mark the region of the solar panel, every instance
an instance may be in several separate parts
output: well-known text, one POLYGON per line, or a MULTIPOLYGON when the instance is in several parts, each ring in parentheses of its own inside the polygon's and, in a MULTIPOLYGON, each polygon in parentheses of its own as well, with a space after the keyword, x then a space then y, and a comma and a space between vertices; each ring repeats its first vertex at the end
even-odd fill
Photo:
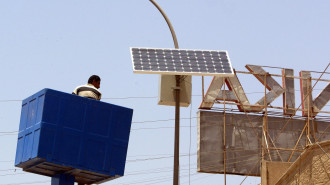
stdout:
POLYGON ((203 50, 172 49, 141 48, 130 48, 133 65, 133 72, 137 73, 158 74, 180 75, 184 75, 223 76, 232 76, 234 75, 233 71, 227 51, 203 50))

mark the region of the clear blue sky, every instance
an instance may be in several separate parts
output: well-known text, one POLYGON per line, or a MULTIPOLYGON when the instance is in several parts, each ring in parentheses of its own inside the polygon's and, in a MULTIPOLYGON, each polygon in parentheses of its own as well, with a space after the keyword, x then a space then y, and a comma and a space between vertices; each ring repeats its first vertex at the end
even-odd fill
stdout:
MULTIPOLYGON (((128 152, 128 161, 124 177, 104 184, 110 185, 147 184, 172 184, 173 146, 174 120, 174 107, 157 106, 158 86, 158 75, 133 74, 129 47, 173 48, 173 41, 166 23, 156 8, 147 0, 112 1, 108 0, 59 0, 55 1, 43 0, 0 0, 0 77, 1 81, 0 100, 0 185, 7 184, 50 184, 50 178, 26 173, 18 169, 14 171, 14 161, 20 112, 21 100, 44 88, 50 88, 70 93, 77 86, 85 83, 90 75, 97 74, 102 78, 101 90, 103 94, 103 101, 129 107, 134 109, 133 123, 128 152), (140 161, 135 159, 149 159, 140 161)), ((330 61, 330 1, 326 0, 311 1, 303 0, 273 0, 269 1, 251 0, 157 0, 170 18, 177 35, 180 48, 189 49, 228 50, 233 67, 238 70, 245 70, 244 65, 249 64, 283 67, 295 69, 295 76, 301 70, 323 71, 330 61)), ((181 121, 181 184, 189 184, 189 173, 191 185, 214 185, 223 184, 223 175, 205 174, 196 174, 197 130, 196 112, 201 101, 201 77, 193 77, 192 108, 181 108, 181 118, 190 118, 181 121), (189 153, 191 154, 189 166, 189 153)), ((242 82, 246 92, 253 92, 261 84, 252 78, 242 82)), ((244 177, 240 176, 227 176, 227 184, 239 184, 244 177)), ((248 177, 244 184, 260 184, 260 178, 248 177)), ((207 78, 206 89, 211 78, 207 78)), ((261 98, 249 96, 252 100, 261 98)))

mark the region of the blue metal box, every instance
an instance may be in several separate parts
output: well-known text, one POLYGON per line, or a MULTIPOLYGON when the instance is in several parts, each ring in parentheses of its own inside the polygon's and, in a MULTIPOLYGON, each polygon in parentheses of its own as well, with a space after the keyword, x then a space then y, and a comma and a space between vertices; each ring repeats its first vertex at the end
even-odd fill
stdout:
POLYGON ((127 153, 128 144, 133 110, 131 109, 103 102, 49 89, 43 89, 37 93, 24 100, 23 99, 17 147, 15 165, 22 168, 26 171, 43 175, 52 176, 59 174, 66 174, 75 176, 75 181, 81 183, 88 184, 99 183, 113 179, 124 175, 124 171, 127 153))

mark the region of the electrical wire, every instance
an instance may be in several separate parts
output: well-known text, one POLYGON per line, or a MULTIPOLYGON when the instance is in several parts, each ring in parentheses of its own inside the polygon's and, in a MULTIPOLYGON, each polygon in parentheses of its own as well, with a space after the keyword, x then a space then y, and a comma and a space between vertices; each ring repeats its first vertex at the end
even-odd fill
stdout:
POLYGON ((1 185, 17 185, 32 184, 36 184, 45 183, 49 183, 49 181, 34 181, 30 182, 24 182, 16 183, 4 184, 0 184, 1 185))
POLYGON ((26 173, 16 173, 12 174, 6 174, 0 175, 1 176, 8 176, 17 175, 28 174, 26 173))
MULTIPOLYGON (((133 124, 146 123, 162 122, 171 121, 176 120, 174 119, 165 119, 163 120, 154 120, 142 121, 138 121, 132 122, 133 124)), ((1 133, 0 131, 0 136, 5 135, 12 135, 18 133, 18 131, 2 131, 1 133)), ((180 120, 186 120, 195 119, 198 117, 191 117, 193 118, 187 117, 189 118, 180 118, 180 120)), ((149 128, 143 128, 131 129, 133 130, 148 129, 156 129, 151 127, 149 128)), ((173 127, 159 127, 162 128, 175 128, 173 127)), ((189 127, 187 126, 182 126, 185 127, 189 127)))
POLYGON ((17 169, 0 169, 0 172, 7 171, 12 171, 16 172, 18 170, 22 170, 19 168, 15 168, 17 169))
POLYGON ((14 160, 10 160, 6 161, 0 161, 0 163, 10 162, 14 162, 14 160))
MULTIPOLYGON (((171 155, 167 155, 169 156, 163 156, 150 158, 146 158, 136 159, 126 160, 127 163, 135 162, 148 161, 154 160, 163 159, 173 158, 175 156, 171 155)), ((196 153, 192 153, 194 154, 180 154, 180 157, 194 156, 198 154, 196 153)), ((0 161, 1 162, 5 163, 8 162, 14 162, 14 160, 8 160, 6 161, 0 161)), ((9 170, 11 169, 6 169, 6 171, 9 170)))
MULTIPOLYGON (((163 157, 144 159, 138 159, 130 161, 128 159, 128 162, 132 162, 145 161, 152 160, 170 158, 174 156, 169 156, 167 157, 163 157)), ((102 98, 105 99, 126 99, 147 98, 145 99, 152 98, 158 98, 156 97, 125 97, 123 98, 102 98)), ((168 121, 172 121, 175 119, 170 119, 166 120, 155 120, 139 122, 131 122, 134 123, 148 123, 157 122, 168 121)), ((173 127, 159 127, 157 128, 142 128, 132 129, 132 130, 151 129, 156 129, 171 128, 175 128, 173 127)), ((190 119, 190 135, 190 139, 189 140, 191 145, 191 108, 190 110, 190 118, 180 118, 183 119, 190 119)), ((39 181, 34 182, 20 183, 21 184, 25 184, 44 183, 49 181, 39 181)), ((8 132, 0 132, 0 137, 1 136, 2 136, 1 134, 13 134, 18 132, 16 131, 10 131, 8 132)), ((20 100, 0 100, 0 102, 1 102, 8 101, 6 102, 15 101, 22 101, 20 100)), ((189 161, 189 175, 188 173, 189 179, 189 185, 190 183, 190 158, 189 161)), ((5 175, 0 175, 0 176, 13 175, 11 174, 3 174, 5 175)), ((22 174, 26 174, 24 173, 17 173, 16 175, 22 174)), ((186 155, 190 157, 190 147, 189 150, 189 155, 186 155)), ((4 184, 7 185, 17 185, 15 184, 4 184)), ((257 92, 251 92, 254 93, 259 93, 257 92)), ((197 96, 202 96, 200 95, 194 95, 197 96)), ((185 127, 189 127, 189 126, 182 126, 185 127)), ((5 161, 0 161, 1 162, 7 162, 5 161)), ((171 179, 172 178, 168 179, 171 180, 171 179)), ((198 117, 193 117, 196 118, 198 117)), ((195 155, 197 154, 192 154, 195 155)), ((242 162, 244 161, 239 161, 242 162)), ((160 173, 162 172, 157 172, 160 173)), ((191 174, 194 175, 196 174, 191 174)), ((151 180, 154 181, 156 180, 151 180)), ((196 127, 195 125, 194 127, 196 127)), ((249 161, 248 159, 247 161, 249 161)), ((11 160, 10 162, 12 162, 11 160)), ((229 162, 228 164, 230 164, 229 162)), ((127 175, 129 175, 128 173, 127 175)), ((132 173, 131 175, 133 175, 132 173)), ((147 182, 149 182, 148 180, 147 182)), ((1 183, 0 185, 2 185, 1 183)))
MULTIPOLYGON (((102 98, 102 100, 117 100, 134 99, 154 99, 159 97, 157 96, 141 96, 139 97, 116 97, 112 98, 108 97, 102 98)), ((0 99, 0 103, 5 102, 20 102, 24 100, 18 99, 2 99, 1 101, 0 99)), ((245 94, 256 94, 265 93, 260 91, 261 92, 256 91, 258 92, 245 92, 245 94)), ((198 97, 202 97, 202 95, 192 95, 190 96, 198 97)), ((298 89, 296 89, 294 90, 299 92, 302 90, 298 89)), ((317 90, 317 91, 321 90, 325 90, 323 89, 314 89, 312 90, 317 90)))
MULTIPOLYGON (((203 179, 208 178, 214 174, 209 174, 211 175, 207 175, 203 177, 199 177, 193 180, 195 182, 203 179)), ((189 183, 189 185, 190 185, 190 182, 191 181, 185 182, 184 181, 179 184, 184 184, 189 183)))
MULTIPOLYGON (((163 157, 149 158, 142 159, 128 160, 125 161, 129 162, 134 162, 147 161, 161 159, 166 159, 175 157, 172 155, 170 156, 163 157)), ((181 153, 180 157, 185 157, 190 156, 190 154, 186 155, 182 155, 181 153)), ((192 155, 198 155, 196 154, 198 153, 194 154, 192 155)))
POLYGON ((5 132, 5 134, 10 133, 17 133, 19 131, 6 131, 4 132, 0 132, 0 134, 4 134, 5 132))
MULTIPOLYGON (((150 130, 159 129, 172 129, 176 127, 153 127, 155 128, 149 127, 151 128, 144 128, 130 129, 133 131, 139 130, 143 130, 150 129, 148 130, 152 129, 150 130)), ((181 126, 180 124, 180 128, 190 128, 190 126, 181 126)), ((192 126, 195 127, 197 126, 192 126)))
MULTIPOLYGON (((144 123, 149 123, 160 122, 173 121, 176 119, 165 119, 163 120, 155 120, 139 121, 131 122, 135 124, 144 123)), ((0 132, 0 136, 7 135, 13 135, 19 132, 17 131, 2 131, 4 132, 0 132)), ((175 128, 173 127, 147 127, 145 128, 136 128, 131 130, 151 129, 155 129, 170 128, 175 128)), ((196 119, 199 117, 189 117, 185 118, 180 118, 180 120, 187 120, 196 119)), ((269 123, 281 123, 284 121, 269 121, 269 123)), ((214 126, 217 124, 205 124, 202 126, 214 126)), ((209 118, 215 118, 220 116, 215 115, 217 116, 209 116, 209 118)), ((181 126, 179 127, 186 128, 191 126, 181 126)), ((195 127, 197 126, 193 126, 191 127, 195 127)), ((284 116, 283 118, 285 118, 284 116)))

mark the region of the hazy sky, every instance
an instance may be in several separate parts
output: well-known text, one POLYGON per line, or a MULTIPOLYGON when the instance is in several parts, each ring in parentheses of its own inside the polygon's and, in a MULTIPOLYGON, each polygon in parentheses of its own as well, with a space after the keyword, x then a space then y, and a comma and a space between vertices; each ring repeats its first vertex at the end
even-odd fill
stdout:
MULTIPOLYGON (((128 152, 125 176, 111 182, 103 183, 108 185, 149 184, 172 184, 172 172, 174 139, 174 107, 162 106, 157 105, 158 97, 158 75, 140 74, 133 74, 129 47, 174 48, 171 35, 166 23, 156 8, 147 0, 112 1, 108 0, 0 0, 0 77, 2 81, 0 95, 0 185, 50 184, 50 178, 23 172, 14 166, 18 128, 20 116, 21 100, 44 88, 50 88, 69 93, 77 86, 85 83, 90 75, 97 74, 102 78, 101 89, 103 96, 103 101, 129 107, 134 109, 133 123, 128 152)), ((170 19, 176 32, 180 48, 189 49, 227 50, 233 66, 236 70, 247 71, 244 66, 250 64, 290 68, 295 69, 295 76, 301 70, 323 71, 330 61, 330 1, 326 0, 311 1, 303 0, 293 0, 289 1, 279 0, 264 1, 260 0, 157 0, 170 19)), ((192 107, 181 109, 181 128, 181 184, 189 184, 189 176, 191 185, 214 185, 223 184, 223 175, 196 173, 197 131, 196 113, 202 98, 201 77, 193 77, 192 98, 192 107)), ((254 92, 264 87, 254 78, 244 78, 241 83, 247 92, 254 92)), ((245 176, 227 176, 227 184, 239 184, 245 176)), ((248 177, 244 184, 260 184, 260 178, 248 177)), ((253 94, 248 97, 253 101, 261 96, 253 94)), ((205 87, 207 88, 211 78, 207 77, 205 87)), ((296 89, 300 88, 296 83, 296 89)))

